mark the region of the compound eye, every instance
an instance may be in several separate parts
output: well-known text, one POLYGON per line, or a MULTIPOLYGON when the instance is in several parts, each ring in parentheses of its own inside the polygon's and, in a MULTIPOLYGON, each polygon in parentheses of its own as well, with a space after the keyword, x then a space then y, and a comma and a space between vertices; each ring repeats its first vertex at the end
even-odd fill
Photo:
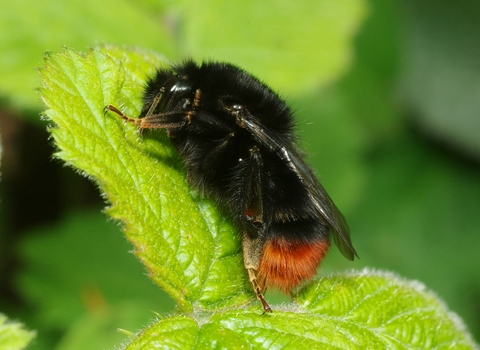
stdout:
POLYGON ((167 81, 163 87, 164 91, 158 107, 159 110, 163 110, 177 107, 179 106, 183 108, 185 105, 185 100, 188 100, 188 97, 192 96, 192 87, 187 81, 181 80, 177 77, 174 77, 167 81))

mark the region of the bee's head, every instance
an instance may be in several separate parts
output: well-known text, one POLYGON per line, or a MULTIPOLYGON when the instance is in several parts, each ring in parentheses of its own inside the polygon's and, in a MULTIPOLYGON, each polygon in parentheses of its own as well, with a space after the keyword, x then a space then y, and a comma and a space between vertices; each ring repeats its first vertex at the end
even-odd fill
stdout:
POLYGON ((183 111, 188 110, 192 103, 194 96, 194 90, 192 84, 186 76, 172 74, 172 72, 163 71, 159 71, 156 77, 150 81, 147 85, 144 97, 144 106, 140 118, 145 117, 153 105, 155 109, 149 113, 159 113, 173 111, 183 111))

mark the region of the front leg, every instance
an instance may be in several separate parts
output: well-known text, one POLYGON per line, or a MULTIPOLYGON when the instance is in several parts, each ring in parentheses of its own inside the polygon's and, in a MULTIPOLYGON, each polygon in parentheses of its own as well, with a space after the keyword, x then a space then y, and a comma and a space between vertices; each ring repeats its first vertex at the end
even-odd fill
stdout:
MULTIPOLYGON (((162 109, 165 97, 165 92, 163 88, 153 99, 151 104, 144 106, 144 110, 139 118, 132 118, 125 115, 117 108, 111 105, 107 105, 104 109, 104 112, 111 111, 119 115, 123 119, 128 122, 138 125, 139 129, 150 129, 157 128, 170 130, 180 128, 192 122, 192 118, 195 114, 196 109, 200 102, 200 90, 195 91, 193 102, 187 98, 179 99, 177 104, 174 108, 157 113, 155 109, 162 109), (142 114, 146 111, 145 115, 142 114)), ((168 98, 175 99, 175 93, 168 98)))
POLYGON ((157 128, 170 130, 171 129, 181 128, 189 122, 189 116, 191 115, 185 112, 180 112, 174 111, 155 114, 141 118, 132 118, 125 115, 120 110, 115 107, 111 105, 108 105, 104 108, 105 112, 111 111, 119 115, 123 119, 128 122, 138 125, 139 129, 150 129, 157 128))

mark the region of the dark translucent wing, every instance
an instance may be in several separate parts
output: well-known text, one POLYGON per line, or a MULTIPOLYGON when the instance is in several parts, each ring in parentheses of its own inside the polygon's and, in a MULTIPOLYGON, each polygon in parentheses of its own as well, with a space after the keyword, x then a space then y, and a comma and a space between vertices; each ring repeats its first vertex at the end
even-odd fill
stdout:
POLYGON ((313 173, 303 160, 296 149, 278 135, 270 131, 264 127, 246 110, 242 110, 239 114, 243 116, 243 121, 242 126, 248 130, 257 142, 277 153, 291 168, 298 176, 307 189, 313 203, 316 209, 319 213, 330 225, 333 229, 332 233, 335 243, 343 255, 349 260, 353 260, 355 256, 358 256, 351 242, 348 226, 344 218, 313 173))

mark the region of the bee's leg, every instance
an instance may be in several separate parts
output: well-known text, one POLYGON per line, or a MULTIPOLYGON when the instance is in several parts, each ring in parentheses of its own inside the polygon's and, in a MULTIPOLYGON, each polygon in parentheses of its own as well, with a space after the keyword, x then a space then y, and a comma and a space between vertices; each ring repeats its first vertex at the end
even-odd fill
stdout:
POLYGON ((249 275, 249 279, 252 284, 257 297, 261 302, 265 312, 273 312, 264 297, 262 289, 257 280, 256 272, 258 269, 264 241, 263 202, 262 194, 263 174, 263 167, 262 158, 258 146, 253 146, 250 150, 250 158, 249 167, 246 171, 246 204, 243 212, 244 222, 244 233, 242 239, 242 243, 244 258, 244 263, 249 275))
MULTIPOLYGON (((163 87, 158 94, 153 99, 150 105, 145 106, 139 118, 132 118, 125 115, 117 108, 111 105, 107 105, 104 109, 104 112, 111 111, 117 114, 126 121, 139 126, 139 129, 153 129, 151 128, 172 129, 180 127, 189 122, 194 111, 180 111, 176 110, 160 113, 155 113, 155 111, 160 102, 165 91, 163 87)), ((199 91, 195 96, 199 99, 199 91)), ((185 103, 190 102, 186 100, 185 103)))
POLYGON ((140 118, 138 124, 140 129, 174 129, 182 127, 188 123, 187 113, 183 112, 166 112, 152 115, 148 117, 140 118))
POLYGON ((121 118, 125 120, 126 122, 130 122, 135 124, 139 124, 140 119, 137 119, 129 117, 119 110, 119 109, 112 105, 108 105, 104 107, 104 111, 105 115, 108 111, 111 111, 115 113, 121 118))
MULTIPOLYGON (((154 114, 154 112, 160 101, 165 91, 165 89, 166 88, 162 87, 159 92, 155 96, 144 117, 147 118, 154 114)), ((143 109, 141 114, 142 116, 145 111, 145 109, 147 106, 146 104, 143 109)))
MULTIPOLYGON (((180 99, 176 106, 172 109, 166 112, 155 113, 155 110, 158 104, 161 103, 159 109, 162 110, 164 106, 165 102, 161 102, 162 97, 165 92, 163 88, 155 97, 150 107, 144 117, 140 117, 141 121, 139 124, 141 129, 162 128, 167 130, 172 129, 179 128, 191 123, 195 115, 196 117, 196 108, 199 106, 201 94, 200 89, 196 89, 193 100, 186 98, 180 99)), ((175 95, 181 92, 175 91, 172 95, 166 98, 175 100, 177 98, 175 95)))
MULTIPOLYGON (((122 112, 116 107, 112 105, 108 105, 104 107, 104 113, 108 112, 106 111, 111 111, 115 113, 127 122, 130 122, 136 124, 141 124, 141 118, 133 118, 129 117, 122 112)), ((164 92, 164 88, 163 87, 160 91, 154 98, 151 105, 149 106, 147 110, 143 110, 142 113, 146 112, 145 117, 150 117, 148 116, 152 115, 160 100, 164 92)), ((145 109, 146 105, 144 108, 145 109)))
POLYGON ((125 115, 119 110, 113 106, 109 105, 105 107, 105 111, 111 111, 116 113, 123 119, 128 122, 138 125, 139 129, 151 129, 155 128, 160 129, 172 129, 179 128, 183 126, 188 123, 187 114, 184 112, 168 112, 155 114, 148 117, 138 118, 131 118, 125 115))
POLYGON ((248 233, 244 233, 242 242, 244 257, 244 264, 246 268, 249 275, 249 279, 252 285, 257 297, 262 304, 265 313, 272 312, 271 308, 266 301, 264 297, 262 289, 258 283, 256 275, 256 271, 258 268, 262 246, 263 246, 261 238, 252 239, 248 233))

